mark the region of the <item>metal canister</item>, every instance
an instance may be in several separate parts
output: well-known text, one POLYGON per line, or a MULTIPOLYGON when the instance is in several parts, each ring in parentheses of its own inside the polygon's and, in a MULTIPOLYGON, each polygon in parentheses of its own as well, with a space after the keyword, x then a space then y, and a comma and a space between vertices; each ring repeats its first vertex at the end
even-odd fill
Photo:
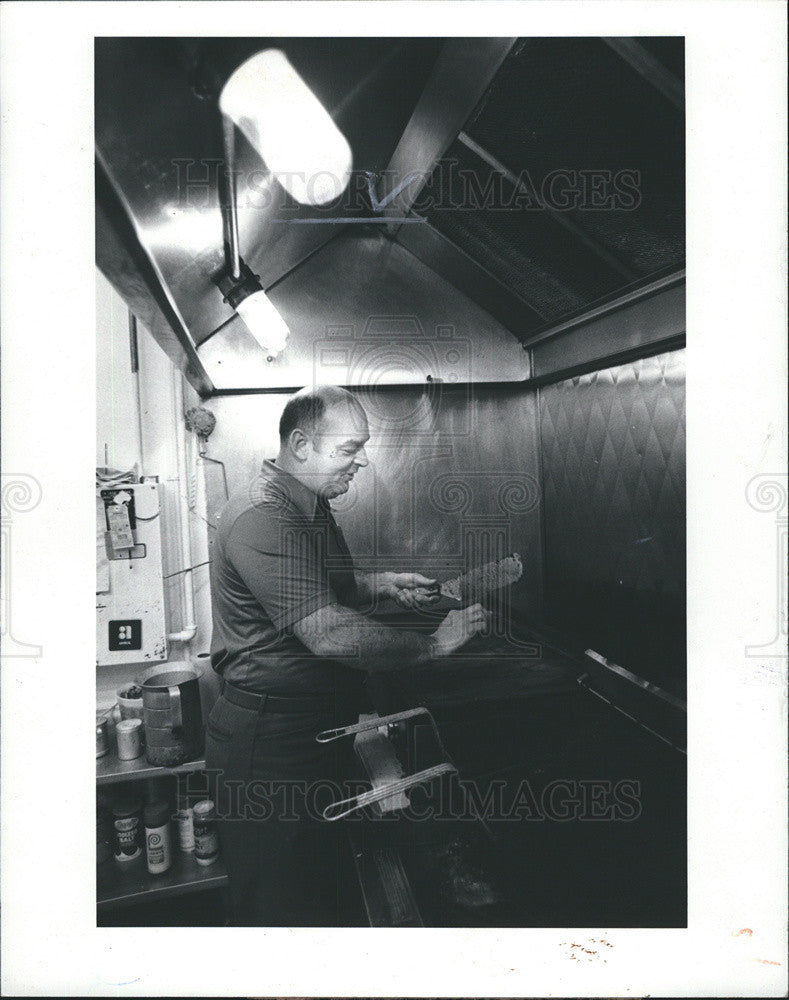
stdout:
POLYGON ((109 750, 109 738, 108 721, 106 713, 100 713, 96 712, 96 757, 98 758, 107 754, 109 750))
POLYGON ((195 844, 195 859, 200 865, 207 866, 212 864, 218 859, 219 845, 216 824, 216 815, 214 803, 210 800, 203 800, 194 804, 193 811, 194 838, 195 844))
POLYGON ((135 718, 118 721, 116 725, 116 734, 118 749, 118 759, 123 760, 133 760, 141 756, 143 751, 142 734, 142 720, 135 718))

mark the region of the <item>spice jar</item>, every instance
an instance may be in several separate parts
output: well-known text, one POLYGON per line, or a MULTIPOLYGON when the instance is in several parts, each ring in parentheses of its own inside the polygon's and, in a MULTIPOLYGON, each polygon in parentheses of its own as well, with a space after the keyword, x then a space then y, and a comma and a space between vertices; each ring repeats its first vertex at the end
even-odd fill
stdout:
POLYGON ((116 734, 118 749, 118 759, 123 760, 132 760, 141 756, 143 751, 142 736, 142 720, 135 718, 118 721, 116 728, 116 734))
POLYGON ((146 805, 144 809, 145 836, 147 867, 149 872, 154 875, 164 873, 171 867, 172 859, 170 825, 170 808, 166 801, 156 801, 146 805))
POLYGON ((114 853, 117 861, 124 862, 134 860, 142 855, 142 802, 137 796, 128 796, 117 801, 112 808, 114 835, 114 853))
POLYGON ((195 848, 195 859, 200 865, 207 866, 213 864, 218 858, 219 845, 216 824, 216 815, 213 800, 202 800, 194 805, 193 812, 195 848))

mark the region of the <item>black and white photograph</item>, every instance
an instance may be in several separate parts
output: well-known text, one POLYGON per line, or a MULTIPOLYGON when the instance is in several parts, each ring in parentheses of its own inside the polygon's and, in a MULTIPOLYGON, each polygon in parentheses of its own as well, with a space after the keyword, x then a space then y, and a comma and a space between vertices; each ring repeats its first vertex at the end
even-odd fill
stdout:
MULTIPOLYGON (((739 176, 741 202, 720 204, 700 245, 711 162, 732 190, 738 165, 691 155, 705 122, 694 88, 713 59, 694 61, 713 9, 701 0, 686 17, 611 16, 615 5, 566 4, 580 15, 558 24, 560 4, 497 5, 472 24, 470 4, 75 4, 88 17, 73 50, 81 78, 79 239, 60 227, 45 238, 57 257, 79 256, 81 306, 93 309, 93 329, 27 330, 27 343, 58 388, 36 420, 60 446, 44 480, 34 457, 3 468, 3 675, 15 700, 36 681, 86 754, 95 687, 96 775, 81 764, 67 814, 46 811, 47 790, 77 770, 52 734, 37 823, 51 823, 51 849, 70 867, 60 828, 79 824, 79 918, 95 941, 95 968, 40 972, 63 995, 200 995, 237 995, 434 996, 777 995, 785 988, 785 869, 775 867, 785 825, 786 483, 780 371, 787 372, 776 312, 786 243, 762 278, 720 234, 738 216, 754 229, 771 183, 776 220, 785 112, 757 176, 739 176), (79 675, 43 636, 47 620, 6 599, 21 564, 35 565, 44 607, 50 561, 30 548, 79 551, 59 620, 79 623, 79 675), (728 294, 749 299, 754 325, 714 341, 701 318, 735 322, 728 294), (152 956, 172 940, 185 977, 152 956), (529 30, 528 7, 550 15, 529 30), (542 971, 529 978, 527 949, 542 971), (59 501, 58 483, 79 480, 59 501)), ((779 19, 776 4, 754 3, 752 52, 779 19)), ((19 853, 21 831, 4 817, 4 854, 19 853)), ((2 211, 16 231, 31 189, 2 211)), ((762 93, 771 87, 786 44, 767 59, 762 93)), ((19 766, 4 717, 3 769, 19 766)), ((732 2, 725 43, 748 14, 732 2)), ((56 91, 44 64, 29 79, 56 91)), ((15 992, 35 995, 11 966, 15 992)), ((14 869, 2 901, 23 885, 14 869)), ((49 294, 38 268, 32 296, 49 294)), ((726 87, 706 101, 726 105, 726 87)))
POLYGON ((98 272, 97 584, 98 924, 446 927, 551 926, 683 927, 686 923, 685 337, 684 38, 148 38, 96 39, 96 252, 98 272))

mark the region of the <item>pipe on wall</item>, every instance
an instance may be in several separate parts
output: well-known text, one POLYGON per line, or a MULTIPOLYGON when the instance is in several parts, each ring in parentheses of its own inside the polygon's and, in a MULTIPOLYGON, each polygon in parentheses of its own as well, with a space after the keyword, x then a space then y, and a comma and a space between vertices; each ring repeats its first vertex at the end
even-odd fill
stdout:
POLYGON ((168 633, 168 641, 188 644, 193 640, 197 632, 195 621, 193 572, 191 568, 192 564, 192 553, 189 511, 189 474, 183 424, 184 406, 183 380, 180 373, 173 368, 171 377, 172 383, 173 412, 177 430, 175 438, 178 491, 179 531, 181 549, 181 555, 184 571, 181 575, 185 626, 180 631, 168 633))

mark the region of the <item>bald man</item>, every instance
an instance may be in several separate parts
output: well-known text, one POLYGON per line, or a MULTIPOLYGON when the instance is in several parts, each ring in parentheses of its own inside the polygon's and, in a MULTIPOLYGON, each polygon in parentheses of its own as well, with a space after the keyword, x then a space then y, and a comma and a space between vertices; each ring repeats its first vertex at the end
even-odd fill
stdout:
POLYGON ((325 729, 355 721, 360 711, 369 710, 363 682, 368 672, 417 668, 454 652, 484 627, 486 615, 481 606, 450 612, 432 635, 384 627, 361 615, 358 607, 376 597, 389 597, 406 607, 426 606, 437 599, 435 582, 418 574, 357 572, 328 501, 347 492, 354 475, 368 464, 365 448, 370 436, 365 410, 352 394, 335 386, 303 389, 288 400, 280 420, 280 448, 276 460, 264 462, 258 477, 244 490, 230 499, 221 517, 212 551, 211 577, 213 613, 212 665, 222 678, 222 692, 207 721, 206 766, 214 775, 222 850, 230 873, 235 923, 249 926, 328 926, 343 922, 338 892, 353 875, 343 864, 343 843, 335 825, 320 821, 321 809, 334 798, 346 796, 353 773, 350 739, 319 745, 314 736, 325 729))

